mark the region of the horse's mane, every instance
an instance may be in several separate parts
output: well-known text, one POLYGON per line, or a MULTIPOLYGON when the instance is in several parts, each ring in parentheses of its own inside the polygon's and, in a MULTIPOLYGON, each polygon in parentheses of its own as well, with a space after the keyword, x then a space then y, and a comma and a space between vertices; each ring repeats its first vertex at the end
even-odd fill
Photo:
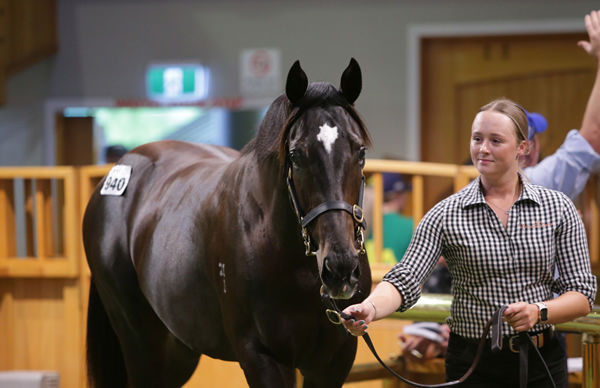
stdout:
POLYGON ((259 126, 257 134, 242 150, 243 154, 254 151, 259 162, 269 159, 277 159, 281 165, 285 159, 286 144, 290 129, 295 121, 308 109, 314 107, 326 108, 333 106, 340 106, 347 112, 358 125, 361 137, 366 146, 371 146, 371 140, 367 129, 355 108, 346 99, 333 85, 323 82, 316 82, 309 85, 304 96, 295 105, 291 104, 288 98, 284 95, 279 96, 271 105, 259 126))

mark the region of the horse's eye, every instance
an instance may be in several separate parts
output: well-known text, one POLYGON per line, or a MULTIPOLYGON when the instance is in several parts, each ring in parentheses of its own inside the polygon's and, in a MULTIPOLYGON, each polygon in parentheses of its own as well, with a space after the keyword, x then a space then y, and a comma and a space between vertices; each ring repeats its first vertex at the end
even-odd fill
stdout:
POLYGON ((289 159, 292 164, 297 167, 299 166, 300 162, 300 156, 298 151, 296 150, 290 150, 289 153, 289 159))
POLYGON ((366 153, 366 148, 362 146, 359 152, 359 162, 361 167, 364 167, 365 163, 366 153))

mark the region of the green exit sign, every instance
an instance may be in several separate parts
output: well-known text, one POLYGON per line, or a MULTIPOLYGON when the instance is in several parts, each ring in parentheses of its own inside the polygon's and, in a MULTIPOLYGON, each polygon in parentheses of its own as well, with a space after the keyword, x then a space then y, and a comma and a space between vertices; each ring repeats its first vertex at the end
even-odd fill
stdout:
POLYGON ((208 73, 205 67, 200 65, 187 64, 183 65, 150 65, 146 74, 146 82, 148 97, 151 99, 166 102, 192 101, 206 99, 208 92, 208 73))

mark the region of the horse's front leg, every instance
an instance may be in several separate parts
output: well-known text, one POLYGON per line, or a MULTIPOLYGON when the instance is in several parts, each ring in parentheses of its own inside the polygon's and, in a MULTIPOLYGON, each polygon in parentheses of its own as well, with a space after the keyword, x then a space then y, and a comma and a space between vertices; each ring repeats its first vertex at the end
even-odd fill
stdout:
MULTIPOLYGON (((354 362, 357 346, 357 341, 351 339, 344 342, 335 353, 329 362, 316 363, 312 365, 300 368, 304 378, 303 388, 331 388, 342 387, 351 368, 354 362)), ((324 355, 331 351, 331 348, 323 348, 319 351, 324 355)))
POLYGON ((244 372, 248 384, 250 388, 296 388, 296 380, 295 369, 290 367, 285 366, 275 360, 272 356, 268 355, 263 346, 257 342, 252 341, 244 345, 238 352, 239 362, 244 372))

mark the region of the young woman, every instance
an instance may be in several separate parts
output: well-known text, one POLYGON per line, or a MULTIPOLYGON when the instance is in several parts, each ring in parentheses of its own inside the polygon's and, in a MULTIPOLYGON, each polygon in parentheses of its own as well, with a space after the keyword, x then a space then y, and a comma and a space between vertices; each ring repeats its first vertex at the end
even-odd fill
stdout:
MULTIPOLYGON (((420 222, 404 257, 362 303, 345 308, 345 312, 354 316, 357 320, 345 321, 345 326, 353 335, 362 335, 370 321, 383 318, 396 310, 404 311, 414 305, 420 296, 420 285, 442 254, 445 258, 452 277, 453 300, 449 322, 451 332, 446 358, 446 378, 453 381, 464 374, 473 360, 479 338, 487 321, 498 307, 506 304, 503 331, 506 335, 502 352, 492 353, 488 345, 475 373, 461 386, 484 387, 519 386, 519 355, 508 347, 509 338, 524 330, 534 337, 558 387, 568 385, 566 356, 554 333, 552 324, 565 322, 588 313, 596 295, 596 281, 590 270, 589 255, 584 228, 573 204, 567 196, 559 192, 529 184, 519 172, 519 156, 526 152, 527 119, 522 107, 509 100, 503 99, 491 102, 480 109, 473 122, 470 149, 471 157, 481 176, 459 192, 436 204, 420 222), (557 264, 561 276, 553 281, 554 268, 557 264), (553 291, 561 295, 552 300, 553 291)), ((529 386, 547 387, 549 382, 541 363, 532 361, 529 366, 529 386)), ((530 359, 535 360, 532 350, 530 359)))

